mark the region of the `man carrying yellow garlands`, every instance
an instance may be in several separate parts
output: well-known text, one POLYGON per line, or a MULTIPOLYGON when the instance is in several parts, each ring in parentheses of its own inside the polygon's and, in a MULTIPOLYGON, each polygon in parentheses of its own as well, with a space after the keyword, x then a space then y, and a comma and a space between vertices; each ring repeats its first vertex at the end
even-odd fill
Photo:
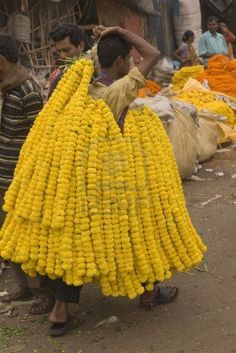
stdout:
MULTIPOLYGON (((156 283, 170 278, 175 271, 187 271, 202 260, 205 247, 192 225, 186 207, 181 184, 171 146, 159 118, 146 107, 129 110, 128 106, 135 99, 139 89, 145 85, 145 77, 159 57, 159 52, 144 40, 136 35, 118 27, 105 28, 100 26, 94 31, 102 36, 97 45, 98 58, 101 65, 101 73, 90 86, 93 70, 93 63, 85 57, 77 61, 67 70, 50 99, 38 117, 22 150, 13 181, 6 195, 4 209, 8 214, 0 234, 0 256, 21 264, 24 271, 33 277, 37 273, 46 276, 77 289, 77 300, 82 284, 95 282, 100 284, 103 295, 135 297, 140 294, 140 306, 150 308, 158 304, 171 302, 177 297, 178 289, 173 287, 158 287, 156 283), (137 68, 129 69, 130 50, 133 45, 144 58, 137 68)), ((56 296, 56 303, 49 317, 52 324, 49 334, 56 336, 66 333, 70 328, 70 321, 66 302, 75 301, 76 294, 66 298, 62 289, 56 296)))

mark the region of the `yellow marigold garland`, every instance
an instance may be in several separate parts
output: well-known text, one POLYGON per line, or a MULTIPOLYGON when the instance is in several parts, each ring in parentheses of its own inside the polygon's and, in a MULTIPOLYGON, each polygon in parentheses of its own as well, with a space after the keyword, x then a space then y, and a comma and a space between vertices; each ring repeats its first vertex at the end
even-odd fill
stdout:
POLYGON ((236 114, 232 108, 224 101, 224 96, 212 92, 200 90, 193 90, 193 91, 181 93, 173 98, 181 100, 185 102, 193 104, 198 110, 207 110, 214 113, 221 115, 227 118, 227 124, 234 126, 236 123, 236 114))
MULTIPOLYGON (((7 212, 14 208, 15 202, 21 202, 23 198, 25 189, 24 189, 26 181, 28 186, 32 178, 33 173, 37 170, 35 165, 36 157, 45 146, 48 146, 49 137, 54 125, 64 108, 77 88, 77 85, 82 76, 83 63, 79 61, 71 68, 69 68, 67 74, 60 81, 56 90, 49 101, 44 107, 40 113, 33 127, 30 132, 29 136, 21 150, 20 158, 15 171, 15 177, 13 182, 15 186, 8 193, 7 200, 4 207, 7 212), (22 164, 28 159, 27 168, 21 168, 22 164), (40 140, 41 141, 40 148, 41 149, 35 148, 40 140), (44 119, 46 115, 48 119, 44 119), (17 172, 20 168, 20 173, 17 172), (21 187, 23 184, 23 190, 21 187)), ((22 202, 22 213, 27 212, 27 209, 22 202)))
POLYGON ((155 282, 170 278, 174 271, 184 271, 200 262, 206 249, 191 223, 185 204, 181 183, 170 143, 163 127, 158 117, 148 109, 130 110, 127 114, 123 136, 110 110, 102 100, 95 101, 88 94, 88 88, 92 73, 92 63, 84 58, 69 68, 48 103, 40 114, 25 143, 15 173, 14 179, 6 195, 5 209, 8 213, 0 234, 0 255, 4 258, 21 263, 24 271, 33 277, 37 273, 53 278, 62 277, 67 284, 81 285, 95 281, 99 282, 104 295, 126 295, 133 299, 145 289, 151 290, 155 282))
POLYGON ((204 66, 198 65, 197 66, 193 66, 183 67, 175 73, 172 79, 173 89, 174 91, 178 91, 181 90, 190 78, 197 78, 200 74, 204 72, 204 66))

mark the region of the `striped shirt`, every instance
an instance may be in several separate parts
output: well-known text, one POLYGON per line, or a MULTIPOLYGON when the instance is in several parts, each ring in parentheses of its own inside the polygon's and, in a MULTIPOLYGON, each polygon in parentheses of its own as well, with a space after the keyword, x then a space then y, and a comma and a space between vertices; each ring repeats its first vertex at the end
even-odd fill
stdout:
POLYGON ((34 120, 43 106, 43 100, 41 94, 37 85, 32 78, 29 78, 21 85, 5 93, 2 104, 2 108, 0 124, 0 189, 5 190, 9 187, 13 177, 15 167, 19 156, 20 150, 34 121, 34 120))

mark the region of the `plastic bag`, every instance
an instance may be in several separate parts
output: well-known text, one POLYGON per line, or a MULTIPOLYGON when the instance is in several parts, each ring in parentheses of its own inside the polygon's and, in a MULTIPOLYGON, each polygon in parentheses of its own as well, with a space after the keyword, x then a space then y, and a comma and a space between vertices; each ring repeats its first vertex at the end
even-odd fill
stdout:
POLYGON ((172 61, 169 57, 165 57, 161 59, 160 59, 156 65, 156 68, 162 71, 163 71, 167 72, 166 71, 172 70, 174 69, 172 61))
POLYGON ((231 142, 236 142, 236 127, 233 128, 221 122, 216 122, 218 135, 218 142, 219 144, 231 142))
POLYGON ((148 76, 148 78, 159 84, 163 87, 164 86, 168 86, 171 82, 172 78, 176 71, 177 70, 174 70, 173 64, 170 58, 166 57, 165 57, 158 61, 158 62, 152 69, 148 76))
POLYGON ((205 86, 195 79, 191 78, 190 77, 186 83, 183 88, 183 92, 185 92, 195 90, 204 90, 204 91, 208 90, 205 86))
POLYGON ((167 97, 163 96, 155 95, 157 96, 145 98, 136 98, 132 105, 145 105, 147 106, 159 116, 163 123, 170 123, 175 117, 175 113, 172 108, 170 101, 167 97))

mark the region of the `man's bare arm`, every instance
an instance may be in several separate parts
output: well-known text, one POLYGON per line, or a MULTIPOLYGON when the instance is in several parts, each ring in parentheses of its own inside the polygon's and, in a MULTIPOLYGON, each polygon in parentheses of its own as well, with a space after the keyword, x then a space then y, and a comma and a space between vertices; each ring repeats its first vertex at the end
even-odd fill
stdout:
POLYGON ((144 77, 149 73, 158 60, 160 56, 159 50, 155 48, 144 39, 136 34, 129 31, 118 26, 110 27, 99 26, 94 31, 95 35, 99 34, 103 36, 110 34, 115 33, 119 35, 126 41, 130 43, 138 52, 142 56, 143 60, 139 63, 138 68, 144 77))

